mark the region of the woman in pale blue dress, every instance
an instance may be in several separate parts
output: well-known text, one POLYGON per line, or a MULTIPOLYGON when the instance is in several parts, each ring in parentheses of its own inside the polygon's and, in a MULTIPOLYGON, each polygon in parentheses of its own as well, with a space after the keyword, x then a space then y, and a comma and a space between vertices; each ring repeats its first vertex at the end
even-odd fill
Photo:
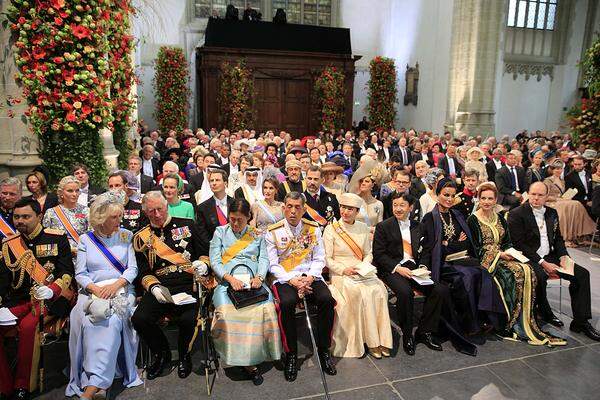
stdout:
POLYGON ((215 311, 211 332, 216 349, 224 363, 230 366, 244 367, 247 374, 256 386, 264 382, 258 367, 262 362, 279 360, 282 350, 277 317, 272 295, 263 282, 269 267, 269 263, 265 241, 256 229, 247 224, 252 217, 249 203, 244 199, 235 199, 228 208, 229 224, 217 228, 210 243, 210 258, 211 266, 220 284, 214 289, 213 300, 215 311), (269 294, 268 300, 245 307, 236 309, 227 293, 227 288, 231 286, 236 291, 243 290, 243 283, 239 274, 249 274, 255 276, 248 281, 253 289, 264 287, 269 294), (250 268, 241 267, 234 268, 241 264, 250 268))
POLYGON ((82 399, 92 399, 97 392, 109 389, 115 378, 123 378, 124 387, 131 387, 143 384, 137 373, 135 363, 138 344, 138 337, 131 324, 130 317, 135 298, 133 282, 137 275, 137 267, 135 255, 132 245, 132 233, 119 227, 123 212, 123 205, 122 193, 108 192, 97 197, 90 210, 90 224, 94 230, 81 236, 78 249, 75 278, 79 287, 78 300, 70 315, 71 327, 69 341, 69 349, 71 362, 70 381, 66 389, 66 396, 78 396, 82 399))

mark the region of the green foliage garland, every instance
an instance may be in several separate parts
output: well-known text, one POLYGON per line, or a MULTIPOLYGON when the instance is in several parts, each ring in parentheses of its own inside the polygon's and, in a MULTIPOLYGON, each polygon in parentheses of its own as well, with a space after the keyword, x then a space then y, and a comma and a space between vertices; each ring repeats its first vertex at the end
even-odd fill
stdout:
POLYGON ((176 47, 162 46, 159 50, 155 65, 155 75, 153 83, 156 99, 156 106, 155 115, 159 128, 164 132, 171 130, 180 132, 187 127, 190 91, 188 83, 189 79, 189 68, 182 48, 176 47))
POLYGON ((254 86, 254 82, 251 70, 246 66, 244 61, 240 60, 234 65, 224 61, 221 66, 220 85, 218 98, 219 114, 219 122, 222 127, 232 130, 249 129, 253 127, 255 114, 253 108, 254 86))
POLYGON ((396 71, 393 59, 378 56, 371 60, 370 65, 370 79, 368 83, 368 104, 366 108, 369 115, 370 124, 373 129, 388 129, 393 126, 396 115, 396 111, 395 106, 397 97, 396 80, 396 71))
POLYGON ((334 66, 327 66, 320 74, 315 82, 315 90, 317 97, 317 101, 320 112, 320 125, 324 131, 330 131, 344 127, 345 99, 345 74, 334 66))
POLYGON ((587 87, 588 91, 588 99, 582 99, 581 103, 576 105, 568 111, 567 116, 570 124, 574 142, 578 144, 584 144, 586 147, 600 150, 600 37, 598 37, 586 52, 580 66, 583 71, 584 83, 587 87))

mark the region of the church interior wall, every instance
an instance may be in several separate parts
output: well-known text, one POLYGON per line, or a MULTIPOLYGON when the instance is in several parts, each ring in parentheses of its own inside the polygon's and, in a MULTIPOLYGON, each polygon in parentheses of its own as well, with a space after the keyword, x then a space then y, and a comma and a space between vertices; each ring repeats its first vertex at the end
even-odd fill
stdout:
MULTIPOLYGON (((570 22, 567 34, 564 59, 562 64, 554 65, 552 80, 548 75, 542 76, 540 82, 535 75, 526 80, 524 75, 519 75, 515 81, 511 73, 504 73, 504 60, 501 64, 502 68, 498 82, 499 99, 496 108, 496 119, 497 135, 506 134, 512 136, 524 129, 534 131, 538 129, 547 130, 567 130, 565 112, 575 104, 579 95, 578 88, 579 69, 577 65, 581 57, 588 9, 588 0, 576 0, 573 6, 570 22)), ((600 22, 597 13, 594 27, 592 31, 600 32, 600 22)))
MULTIPOLYGON (((396 64, 398 97, 396 126, 441 132, 446 116, 450 60, 450 42, 452 35, 452 16, 454 0, 340 0, 338 26, 350 28, 353 54, 363 56, 356 64, 354 87, 353 120, 358 121, 366 114, 368 71, 369 60, 378 55, 394 58, 396 64), (406 65, 413 67, 419 62, 418 105, 403 105, 406 65)), ((535 75, 526 80, 523 74, 514 79, 512 73, 504 73, 503 44, 499 46, 499 61, 496 75, 495 118, 497 134, 515 135, 521 129, 557 129, 564 124, 564 111, 573 105, 578 95, 577 84, 579 73, 577 64, 581 56, 589 0, 574 0, 563 64, 554 66, 552 79, 545 74, 539 82, 535 75)), ((194 98, 195 94, 194 65, 194 48, 202 42, 204 21, 190 21, 188 0, 162 0, 158 6, 158 13, 148 13, 136 20, 135 33, 140 39, 136 53, 140 83, 138 87, 139 100, 139 115, 151 128, 156 126, 153 115, 155 97, 151 86, 154 73, 153 62, 161 45, 175 45, 184 47, 190 62, 192 97, 190 119, 192 127, 195 121, 194 98)), ((600 31, 600 12, 596 12, 593 30, 600 31)))

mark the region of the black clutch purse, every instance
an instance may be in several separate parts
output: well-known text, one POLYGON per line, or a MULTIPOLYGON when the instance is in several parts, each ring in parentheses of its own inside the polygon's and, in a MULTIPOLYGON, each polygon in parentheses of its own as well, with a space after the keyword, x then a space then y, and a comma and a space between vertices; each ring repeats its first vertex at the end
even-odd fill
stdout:
MULTIPOLYGON (((232 302, 235 308, 238 309, 253 305, 264 301, 268 299, 269 295, 268 291, 262 286, 257 289, 242 290, 238 291, 234 290, 231 286, 228 286, 227 291, 228 296, 232 302)), ((233 274, 236 269, 240 267, 244 267, 250 271, 252 279, 254 276, 254 272, 247 266, 243 264, 238 264, 231 270, 230 275, 234 276, 233 274)))

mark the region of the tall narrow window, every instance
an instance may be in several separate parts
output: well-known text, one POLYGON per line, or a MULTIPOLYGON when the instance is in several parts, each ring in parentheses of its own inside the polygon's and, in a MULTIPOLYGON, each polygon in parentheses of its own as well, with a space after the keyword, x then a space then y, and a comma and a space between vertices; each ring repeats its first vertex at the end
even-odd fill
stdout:
POLYGON ((535 29, 554 30, 554 27, 558 0, 509 0, 509 4, 507 26, 511 27, 535 29))

